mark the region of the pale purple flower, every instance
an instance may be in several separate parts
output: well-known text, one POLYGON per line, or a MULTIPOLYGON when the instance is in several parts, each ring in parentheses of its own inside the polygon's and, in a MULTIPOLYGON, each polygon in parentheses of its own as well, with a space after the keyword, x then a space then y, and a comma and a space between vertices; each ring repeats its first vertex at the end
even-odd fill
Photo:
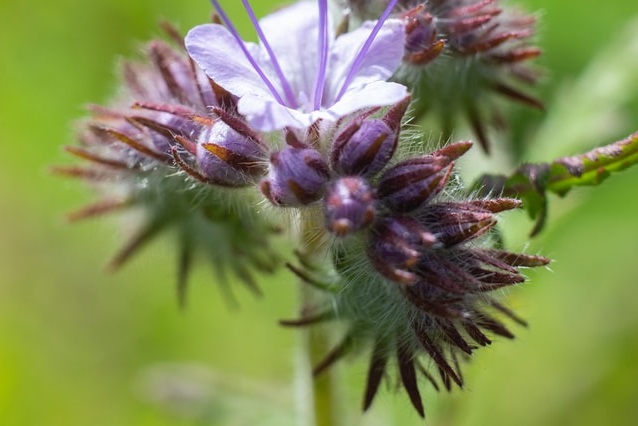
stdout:
POLYGON ((404 26, 402 20, 387 19, 397 0, 392 0, 378 21, 365 23, 353 31, 336 36, 328 11, 328 0, 318 0, 316 4, 308 1, 301 1, 280 10, 257 21, 247 0, 241 0, 260 38, 260 44, 244 42, 217 0, 211 1, 225 25, 209 24, 194 27, 185 38, 188 53, 212 80, 239 98, 238 110, 256 130, 271 131, 287 127, 306 128, 319 119, 335 121, 362 108, 391 105, 407 96, 407 89, 399 84, 386 81, 400 64, 404 53, 404 26))

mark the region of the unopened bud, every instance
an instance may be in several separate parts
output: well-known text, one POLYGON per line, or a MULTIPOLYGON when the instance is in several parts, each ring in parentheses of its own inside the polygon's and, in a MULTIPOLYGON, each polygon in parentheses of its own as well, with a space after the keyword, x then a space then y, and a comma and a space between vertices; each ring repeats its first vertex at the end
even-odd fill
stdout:
POLYGON ((273 153, 270 159, 270 168, 268 176, 262 181, 261 186, 262 193, 276 206, 294 206, 305 205, 320 199, 329 177, 329 169, 319 152, 310 148, 300 148, 286 147, 280 151, 273 153))
POLYGON ((360 177, 345 177, 337 180, 328 186, 324 199, 324 211, 327 229, 339 237, 343 237, 366 227, 370 225, 374 219, 375 211, 375 200, 373 191, 367 181, 360 177))
POLYGON ((387 163, 394 152, 397 141, 397 135, 380 119, 365 121, 357 126, 356 130, 350 134, 350 128, 345 129, 337 138, 333 146, 332 158, 333 168, 338 172, 345 175, 371 176, 380 171, 387 163))
POLYGON ((331 155, 331 164, 334 170, 341 174, 371 177, 384 168, 393 155, 396 148, 402 119, 410 102, 410 97, 407 97, 388 110, 382 118, 378 119, 363 118, 355 119, 338 134, 332 146, 331 155))
POLYGON ((377 193, 382 202, 397 212, 409 212, 421 206, 441 191, 447 182, 452 170, 452 162, 446 157, 438 157, 429 155, 401 162, 385 172, 379 180, 377 193))
POLYGON ((406 39, 405 40, 405 55, 404 60, 415 65, 423 65, 431 61, 441 53, 445 45, 444 40, 438 37, 438 33, 434 22, 434 18, 430 13, 426 12, 424 5, 418 5, 404 14, 406 39))
POLYGON ((491 211, 471 202, 463 203, 453 203, 439 203, 428 207, 425 219, 432 233, 436 235, 438 240, 446 247, 454 246, 465 242, 484 234, 492 228, 497 222, 491 211))
POLYGON ((409 216, 396 216, 384 220, 375 226, 373 230, 373 237, 370 244, 369 255, 375 268, 380 273, 390 280, 403 284, 413 284, 419 279, 413 270, 418 264, 424 251, 433 247, 436 242, 436 237, 416 219, 409 216))
POLYGON ((255 140, 240 134, 221 121, 217 121, 212 126, 209 131, 204 134, 197 146, 196 153, 197 162, 199 169, 204 176, 211 181, 230 186, 238 187, 250 185, 257 178, 265 173, 265 162, 266 156, 263 146, 255 140))

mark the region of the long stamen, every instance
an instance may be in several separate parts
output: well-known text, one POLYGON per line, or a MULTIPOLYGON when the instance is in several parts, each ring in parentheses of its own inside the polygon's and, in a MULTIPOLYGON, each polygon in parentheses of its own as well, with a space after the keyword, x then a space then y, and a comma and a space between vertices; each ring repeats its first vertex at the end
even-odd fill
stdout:
POLYGON ((398 0, 391 0, 383 13, 379 19, 362 47, 358 53, 356 58, 352 65, 348 74, 345 79, 339 92, 335 100, 335 102, 339 101, 346 91, 352 80, 362 64, 364 59, 376 36, 392 11, 398 0))
POLYGON ((328 33, 328 9, 327 0, 319 0, 319 27, 318 50, 320 57, 317 78, 315 85, 314 102, 314 109, 319 110, 321 106, 324 88, 325 87, 327 63, 329 46, 328 33))
POLYGON ((227 28, 236 40, 239 46, 242 50, 245 56, 277 101, 282 105, 286 105, 276 89, 252 56, 243 41, 238 32, 217 0, 209 0, 221 18, 227 28))
POLYGON ((297 106, 295 97, 289 83, 286 78, 275 55, 262 30, 252 8, 247 0, 242 0, 242 3, 248 14, 252 23, 263 46, 266 50, 270 58, 275 71, 278 76, 286 98, 288 102, 288 106, 293 108, 297 106))

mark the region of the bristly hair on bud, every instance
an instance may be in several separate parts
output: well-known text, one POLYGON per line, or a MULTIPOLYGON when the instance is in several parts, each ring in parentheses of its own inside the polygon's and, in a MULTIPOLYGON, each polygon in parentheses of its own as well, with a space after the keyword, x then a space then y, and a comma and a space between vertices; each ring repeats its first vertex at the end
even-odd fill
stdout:
MULTIPOLYGON (((188 273, 195 258, 202 255, 211 262, 222 278, 227 272, 235 275, 254 292, 259 292, 253 276, 254 272, 272 272, 279 263, 278 257, 270 247, 269 239, 278 232, 277 226, 261 216, 251 208, 256 199, 249 190, 230 189, 256 185, 266 171, 267 150, 260 138, 236 112, 236 98, 208 78, 187 56, 182 43, 178 38, 177 47, 156 39, 145 46, 145 56, 141 62, 124 62, 122 66, 123 95, 108 107, 90 106, 91 115, 80 124, 80 145, 67 147, 68 152, 88 162, 88 167, 74 166, 54 168, 55 173, 87 180, 103 194, 103 199, 69 215, 73 221, 133 208, 139 209, 144 215, 136 231, 109 263, 112 270, 120 267, 155 237, 171 229, 177 233, 178 261, 178 292, 180 303, 184 304, 188 273)), ((165 25, 170 35, 177 39, 177 30, 165 25)))

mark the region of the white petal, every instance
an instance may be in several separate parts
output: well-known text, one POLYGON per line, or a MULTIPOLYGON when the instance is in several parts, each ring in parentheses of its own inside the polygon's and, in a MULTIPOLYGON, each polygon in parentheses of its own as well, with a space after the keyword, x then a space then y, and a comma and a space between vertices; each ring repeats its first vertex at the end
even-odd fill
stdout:
MULTIPOLYGON (((363 59, 359 68, 348 86, 356 87, 364 85, 374 81, 384 81, 391 77, 400 64, 404 53, 404 25, 402 20, 388 19, 383 25, 363 59)), ((365 22, 362 26, 351 32, 344 34, 337 38, 331 53, 329 67, 327 100, 334 100, 338 94, 353 64, 358 53, 368 38, 376 22, 365 22)))
POLYGON ((238 100, 238 112, 244 116, 251 127, 259 131, 268 132, 282 129, 286 127, 299 128, 305 128, 311 125, 317 112, 313 113, 304 113, 298 110, 292 109, 280 104, 273 99, 259 97, 247 95, 238 100))
MULTIPOLYGON (((286 78, 290 84, 296 97, 301 93, 305 93, 308 98, 314 94, 314 88, 319 62, 318 46, 319 28, 319 10, 316 2, 300 1, 290 6, 283 8, 263 18, 259 22, 267 40, 274 52, 286 78)), ((328 36, 331 41, 334 37, 331 22, 328 22, 328 36)))
POLYGON ((364 108, 378 106, 385 106, 394 104, 405 98, 408 94, 406 86, 396 83, 381 81, 376 81, 368 84, 353 87, 344 94, 340 101, 329 108, 328 111, 333 117, 342 117, 349 114, 364 108))
MULTIPOLYGON (((205 73, 210 78, 225 89, 239 97, 250 94, 264 98, 273 97, 261 78, 247 59, 236 40, 226 28, 220 25, 212 24, 198 26, 190 30, 185 39, 186 48, 190 56, 205 73)), ((245 43, 251 54, 269 77, 274 86, 279 90, 278 79, 273 79, 268 61, 263 59, 263 53, 259 47, 251 43, 245 43)))

